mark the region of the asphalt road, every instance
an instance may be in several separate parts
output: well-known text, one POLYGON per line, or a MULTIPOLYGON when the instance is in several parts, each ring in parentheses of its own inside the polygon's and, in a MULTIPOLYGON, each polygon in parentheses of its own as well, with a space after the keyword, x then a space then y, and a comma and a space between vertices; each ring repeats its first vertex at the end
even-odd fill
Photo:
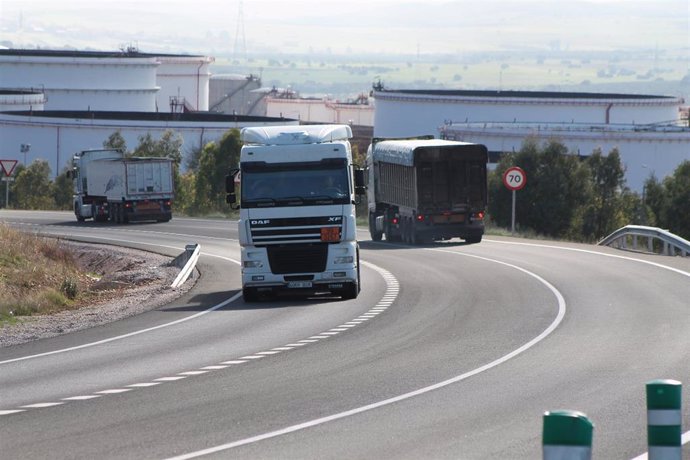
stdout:
MULTIPOLYGON (((542 415, 546 410, 569 409, 584 411, 595 424, 593 458, 633 459, 646 452, 645 382, 663 377, 690 383, 690 259, 647 256, 594 246, 491 237, 476 246, 453 242, 417 247, 370 242, 366 232, 361 232, 363 292, 354 301, 285 299, 246 306, 241 299, 236 223, 228 221, 174 218, 170 223, 121 225, 77 223, 70 213, 0 211, 0 220, 25 229, 178 255, 189 242, 201 244, 200 279, 194 289, 172 304, 138 316, 93 329, 13 347, 0 348, 0 458, 169 458, 173 457, 314 459, 541 458, 542 415)), ((690 425, 690 391, 683 395, 685 433, 690 425)), ((689 433, 684 434, 683 458, 690 458, 689 433)))

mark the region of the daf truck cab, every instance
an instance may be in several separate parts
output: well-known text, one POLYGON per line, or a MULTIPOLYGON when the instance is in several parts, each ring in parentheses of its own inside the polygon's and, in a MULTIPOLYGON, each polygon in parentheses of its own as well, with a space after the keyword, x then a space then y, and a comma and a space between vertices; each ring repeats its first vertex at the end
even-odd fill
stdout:
POLYGON ((227 202, 236 203, 235 183, 239 181, 239 237, 241 249, 242 291, 246 302, 256 301, 265 295, 289 292, 302 295, 329 294, 348 299, 356 298, 361 289, 359 250, 356 234, 355 203, 366 191, 363 171, 354 166, 349 140, 353 135, 348 125, 306 125, 245 128, 241 131, 242 146, 239 169, 226 177, 227 202))

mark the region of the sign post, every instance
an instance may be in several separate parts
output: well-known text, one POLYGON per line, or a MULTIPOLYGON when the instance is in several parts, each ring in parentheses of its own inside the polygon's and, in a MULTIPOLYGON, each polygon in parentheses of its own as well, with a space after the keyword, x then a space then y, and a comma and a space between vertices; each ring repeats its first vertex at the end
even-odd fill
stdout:
POLYGON ((10 177, 17 163, 17 160, 0 160, 0 168, 6 177, 1 178, 6 183, 5 187, 6 191, 5 208, 7 208, 9 204, 9 182, 15 180, 10 177))
POLYGON ((512 190, 512 207, 511 230, 511 235, 514 235, 515 231, 516 198, 516 191, 522 189, 526 184, 526 172, 519 167, 515 166, 514 167, 508 168, 503 175, 503 182, 507 189, 512 190))

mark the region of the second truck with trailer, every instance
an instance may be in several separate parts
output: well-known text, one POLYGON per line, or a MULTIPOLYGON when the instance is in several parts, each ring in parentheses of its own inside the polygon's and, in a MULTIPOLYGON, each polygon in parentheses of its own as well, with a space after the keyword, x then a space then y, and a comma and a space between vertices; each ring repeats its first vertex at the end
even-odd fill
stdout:
POLYGON ((73 168, 70 173, 74 183, 74 195, 73 199, 75 216, 80 223, 89 218, 95 221, 111 221, 115 223, 126 223, 132 221, 154 220, 160 222, 168 222, 172 217, 172 202, 174 194, 173 169, 173 160, 161 157, 128 157, 119 149, 95 149, 77 152, 72 159, 73 168))
POLYGON ((367 151, 369 228, 372 240, 379 241, 385 236, 386 240, 414 244, 462 237, 467 243, 479 243, 484 233, 484 219, 487 203, 487 169, 488 153, 485 145, 429 138, 389 140, 374 140, 367 151))

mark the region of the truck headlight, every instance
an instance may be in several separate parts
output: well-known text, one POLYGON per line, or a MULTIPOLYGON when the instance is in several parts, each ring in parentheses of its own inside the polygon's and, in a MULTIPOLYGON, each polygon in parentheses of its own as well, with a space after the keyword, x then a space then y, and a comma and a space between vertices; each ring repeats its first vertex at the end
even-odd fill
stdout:
POLYGON ((337 264, 352 264, 354 260, 353 256, 340 256, 342 257, 337 257, 334 259, 334 263, 337 264))
POLYGON ((253 260, 243 261, 244 268, 262 268, 263 266, 262 262, 261 261, 253 260))

